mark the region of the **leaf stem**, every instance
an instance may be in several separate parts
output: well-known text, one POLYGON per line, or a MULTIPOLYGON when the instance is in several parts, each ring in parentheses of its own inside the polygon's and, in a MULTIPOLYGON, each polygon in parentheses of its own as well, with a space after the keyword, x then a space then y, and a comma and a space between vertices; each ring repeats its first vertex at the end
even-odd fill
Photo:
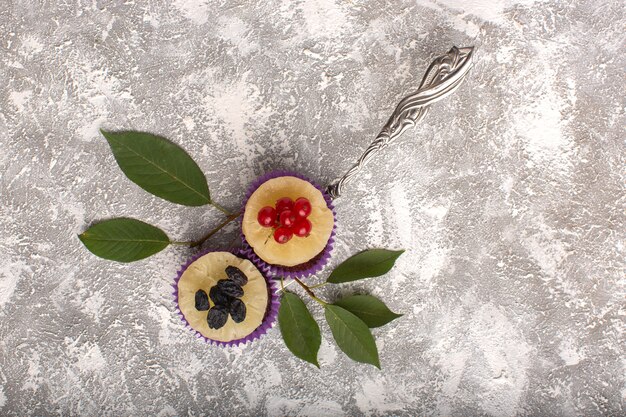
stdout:
POLYGON ((210 202, 211 206, 212 205, 216 208, 223 212, 224 214, 228 216, 232 216, 234 214, 216 202, 212 200, 210 202))
POLYGON ((281 292, 285 292, 286 288, 291 285, 296 281, 292 279, 292 280, 285 284, 284 285, 284 280, 282 276, 281 278, 281 288, 278 289, 276 293, 276 294, 280 294, 281 292))
POLYGON ((328 284, 328 282, 325 282, 311 286, 308 287, 311 289, 313 289, 320 288, 328 284))
POLYGON ((323 306, 326 306, 328 303, 323 300, 322 300, 315 295, 308 286, 301 281, 297 278, 293 278, 305 291, 310 297, 323 306))
POLYGON ((169 241, 169 244, 178 245, 186 245, 190 246, 194 244, 196 242, 190 241, 169 241))
POLYGON ((215 228, 208 233, 203 237, 195 242, 191 242, 190 247, 196 247, 202 244, 220 230, 225 226, 238 218, 242 215, 241 211, 240 213, 230 214, 228 218, 226 219, 215 228))

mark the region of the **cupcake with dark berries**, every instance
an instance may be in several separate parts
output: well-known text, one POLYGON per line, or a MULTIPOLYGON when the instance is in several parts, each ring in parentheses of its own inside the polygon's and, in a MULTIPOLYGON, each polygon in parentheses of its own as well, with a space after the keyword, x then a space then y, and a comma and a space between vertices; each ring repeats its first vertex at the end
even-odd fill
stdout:
POLYGON ((262 177, 254 183, 250 190, 245 204, 242 222, 242 233, 251 258, 262 269, 267 269, 272 276, 293 277, 304 277, 320 270, 328 260, 334 244, 335 215, 330 197, 322 189, 298 174, 284 173, 272 173, 262 177))
POLYGON ((181 269, 174 285, 174 295, 181 318, 200 337, 207 341, 220 345, 238 345, 258 338, 272 326, 276 318, 278 303, 274 295, 276 288, 254 264, 243 256, 238 256, 229 252, 209 252, 193 259, 181 269))

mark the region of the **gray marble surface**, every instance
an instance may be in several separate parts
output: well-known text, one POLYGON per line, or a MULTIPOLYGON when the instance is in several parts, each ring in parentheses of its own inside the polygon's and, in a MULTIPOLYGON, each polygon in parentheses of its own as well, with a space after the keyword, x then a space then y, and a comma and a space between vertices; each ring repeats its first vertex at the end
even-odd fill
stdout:
MULTIPOLYGON (((0 9, 0 415, 265 415, 616 416, 625 414, 625 251, 624 55, 626 12, 622 1, 439 0, 395 1, 264 1, 210 2, 202 0, 62 1, 3 0, 0 9), (320 294, 330 299, 356 290, 377 295, 404 317, 375 331, 383 370, 351 362, 336 348, 327 326, 322 325, 321 371, 291 356, 275 327, 260 341, 241 348, 223 349, 199 343, 175 315, 169 286, 179 266, 194 252, 177 246, 141 262, 125 265, 98 259, 83 248, 76 236, 94 221, 113 216, 133 216, 160 226, 176 239, 196 239, 221 220, 220 212, 209 207, 185 208, 152 197, 124 177, 97 128, 150 130, 170 138, 192 154, 206 174, 215 199, 230 208, 237 208, 250 181, 273 168, 293 168, 325 184, 346 170, 378 132, 399 99, 417 85, 430 60, 453 46, 477 46, 475 69, 454 96, 435 105, 425 121, 385 152, 337 203, 339 222, 338 246, 328 268, 311 282, 323 281, 332 267, 359 250, 372 247, 405 248, 406 252, 389 275, 345 287, 324 289, 320 294)), ((210 241, 206 247, 226 248, 238 237, 235 226, 210 241)), ((322 310, 309 302, 314 315, 322 321, 322 310)))

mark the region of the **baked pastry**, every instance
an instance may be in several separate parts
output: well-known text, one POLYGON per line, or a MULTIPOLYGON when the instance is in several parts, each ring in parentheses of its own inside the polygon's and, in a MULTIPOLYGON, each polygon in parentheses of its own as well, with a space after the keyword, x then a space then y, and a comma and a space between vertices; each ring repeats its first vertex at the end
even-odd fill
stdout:
POLYGON ((173 286, 176 305, 181 318, 196 334, 200 338, 218 345, 237 345, 251 341, 263 335, 275 322, 279 303, 274 294, 276 290, 274 282, 267 279, 265 274, 240 252, 235 253, 214 251, 204 253, 193 258, 180 270, 173 286))
POLYGON ((330 196, 319 187, 301 175, 288 172, 274 172, 263 176, 253 183, 246 198, 242 221, 242 233, 246 250, 251 258, 259 268, 268 270, 271 276, 294 277, 303 277, 318 271, 326 264, 333 248, 335 229, 335 214, 330 196))

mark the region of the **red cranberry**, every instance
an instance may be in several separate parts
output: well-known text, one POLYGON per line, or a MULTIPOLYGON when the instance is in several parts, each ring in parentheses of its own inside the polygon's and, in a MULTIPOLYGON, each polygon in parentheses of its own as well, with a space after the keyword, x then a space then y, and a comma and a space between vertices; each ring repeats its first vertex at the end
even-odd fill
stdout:
POLYGON ((302 218, 298 218, 295 224, 292 229, 294 234, 299 237, 305 237, 309 235, 311 231, 312 227, 311 223, 308 219, 304 218, 300 217, 302 218))
POLYGON ((277 228, 274 233, 274 238, 277 243, 282 244, 286 243, 292 238, 293 234, 292 230, 286 227, 282 226, 278 228, 277 228))
POLYGON ((296 221, 296 216, 294 212, 290 210, 285 210, 280 213, 279 218, 279 223, 283 226, 290 228, 293 226, 296 221))
POLYGON ((271 227, 274 225, 276 218, 276 211, 273 207, 267 206, 259 210, 258 214, 257 219, 260 225, 264 227, 271 227))
POLYGON ((310 203, 309 200, 303 197, 301 197, 295 200, 293 212, 294 211, 300 217, 304 217, 304 218, 308 217, 311 212, 312 208, 310 203))
POLYGON ((276 211, 279 215, 282 211, 286 210, 290 210, 293 208, 293 204, 294 204, 291 198, 287 197, 284 197, 277 200, 276 205, 276 211))

